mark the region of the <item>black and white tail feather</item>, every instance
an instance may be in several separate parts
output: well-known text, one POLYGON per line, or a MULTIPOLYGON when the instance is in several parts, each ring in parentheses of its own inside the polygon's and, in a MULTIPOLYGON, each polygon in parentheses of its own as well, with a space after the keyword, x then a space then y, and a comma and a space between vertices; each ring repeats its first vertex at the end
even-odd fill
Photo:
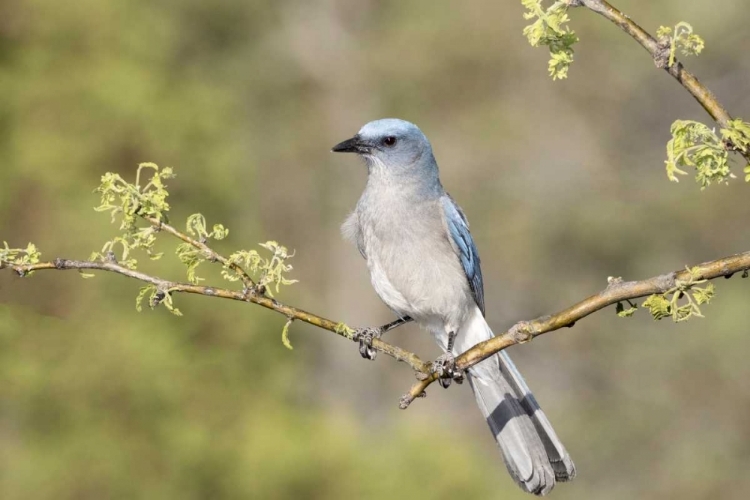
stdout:
MULTIPOLYGON (((500 448, 509 472, 520 487, 526 491, 538 495, 544 495, 550 492, 557 481, 567 481, 575 478, 576 470, 571 459, 520 373, 508 355, 504 351, 468 369, 468 379, 480 408, 500 448)), ((476 305, 459 331, 453 355, 460 354, 476 344, 494 336, 484 317, 484 302, 483 283, 479 256, 468 226, 468 221, 460 208, 447 193, 442 201, 446 226, 450 240, 463 268, 476 305)))
MULTIPOLYGON (((538 495, 544 495, 550 492, 557 481, 568 481, 575 477, 577 471, 570 457, 532 393, 507 353, 503 351, 469 369, 467 377, 479 407, 500 449, 509 472, 517 484, 526 491, 538 495)), ((459 333, 456 355, 477 343, 492 338, 493 334, 478 308, 459 333)))

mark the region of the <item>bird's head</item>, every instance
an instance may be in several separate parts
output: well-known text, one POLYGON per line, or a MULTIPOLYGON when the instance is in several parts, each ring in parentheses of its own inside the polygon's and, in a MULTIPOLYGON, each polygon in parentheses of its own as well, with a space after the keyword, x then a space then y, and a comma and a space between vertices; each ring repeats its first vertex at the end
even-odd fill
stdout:
POLYGON ((356 153, 365 159, 371 174, 377 172, 389 175, 398 174, 415 174, 422 173, 426 170, 436 172, 437 168, 428 139, 416 125, 400 119, 383 119, 366 123, 355 136, 336 145, 332 148, 332 152, 356 153))

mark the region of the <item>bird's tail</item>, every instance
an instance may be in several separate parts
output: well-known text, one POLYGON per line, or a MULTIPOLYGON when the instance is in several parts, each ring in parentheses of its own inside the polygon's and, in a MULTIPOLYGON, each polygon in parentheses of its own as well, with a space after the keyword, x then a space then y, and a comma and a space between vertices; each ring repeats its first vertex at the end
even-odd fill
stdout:
MULTIPOLYGON (((574 478, 576 474, 575 466, 521 375, 508 355, 502 350, 500 353, 479 363, 468 370, 468 378, 478 404, 500 448, 509 472, 514 479, 525 491, 538 495, 544 495, 551 491, 557 481, 566 481, 574 478)), ((456 340, 455 353, 461 353, 477 343, 488 339, 494 336, 480 311, 477 309, 459 333, 456 340)))

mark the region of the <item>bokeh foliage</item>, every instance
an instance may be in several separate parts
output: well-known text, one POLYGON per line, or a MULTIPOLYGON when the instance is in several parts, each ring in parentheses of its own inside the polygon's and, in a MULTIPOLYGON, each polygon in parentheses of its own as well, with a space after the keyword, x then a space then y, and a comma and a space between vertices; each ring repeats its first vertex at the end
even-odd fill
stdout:
MULTIPOLYGON (((295 286, 284 290, 284 300, 356 326, 391 320, 371 289, 358 253, 339 238, 338 225, 355 202, 365 175, 353 159, 331 158, 328 149, 370 119, 397 115, 419 123, 434 143, 444 183, 468 214, 482 257, 490 324, 498 329, 563 307, 606 286, 606 275, 637 279, 749 248, 747 185, 738 181, 699 192, 694 186, 664 182, 664 146, 675 118, 710 123, 698 105, 624 34, 599 17, 576 8, 567 14, 578 37, 575 67, 564 81, 552 82, 545 69, 549 56, 528 46, 521 2, 480 1, 440 5, 424 0, 371 2, 103 1, 10 0, 0 4, 0 238, 16 249, 34 241, 48 257, 86 258, 118 229, 91 209, 99 198, 89 190, 106 171, 130 179, 135 165, 146 160, 177 167, 180 176, 170 181, 171 217, 180 224, 196 211, 232 229, 232 239, 215 242, 224 254, 273 239, 295 250, 295 286)), ((286 319, 251 306, 189 296, 180 318, 161 310, 135 313, 132 301, 140 285, 112 275, 84 281, 78 275, 50 272, 26 280, 0 272, 0 496, 5 499, 59 498, 526 498, 510 482, 466 387, 433 392, 404 413, 397 410, 398 397, 412 381, 409 371, 387 359, 365 364, 352 344, 294 323, 292 352, 278 340, 286 319)), ((717 284, 721 298, 701 318, 677 325, 639 313, 626 321, 605 312, 512 352, 578 465, 580 477, 555 491, 555 498, 745 498, 750 451, 746 307, 750 291, 740 277, 717 284)), ((706 50, 689 65, 735 115, 748 117, 746 1, 648 3, 624 0, 615 4, 651 30, 685 18, 706 41, 706 50)), ((407 326, 391 339, 428 357, 432 339, 407 326)), ((137 265, 185 280, 183 263, 167 258, 137 265)), ((221 266, 200 266, 199 276, 220 281, 221 266)), ((156 242, 153 254, 175 250, 156 242)))

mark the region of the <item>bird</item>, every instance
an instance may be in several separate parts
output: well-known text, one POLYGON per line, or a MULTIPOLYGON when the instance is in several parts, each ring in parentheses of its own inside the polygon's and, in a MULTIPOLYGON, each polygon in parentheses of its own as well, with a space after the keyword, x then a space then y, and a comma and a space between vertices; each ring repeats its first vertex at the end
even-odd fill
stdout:
MULTIPOLYGON (((363 329, 358 332, 361 356, 373 359, 372 338, 411 320, 430 332, 444 353, 433 363, 444 388, 454 380, 462 382, 463 375, 455 370, 455 357, 478 343, 493 338, 493 333, 485 318, 485 296, 479 255, 464 212, 443 187, 431 144, 423 132, 412 123, 394 117, 367 122, 353 137, 334 146, 331 151, 339 153, 354 153, 363 159, 368 171, 366 186, 354 209, 341 226, 344 237, 354 243, 366 261, 374 291, 398 318, 384 327, 363 329)), ((501 351, 468 369, 466 375, 479 407, 499 447, 510 475, 524 491, 538 495, 548 494, 556 483, 573 479, 576 474, 575 465, 507 352, 501 351)))

